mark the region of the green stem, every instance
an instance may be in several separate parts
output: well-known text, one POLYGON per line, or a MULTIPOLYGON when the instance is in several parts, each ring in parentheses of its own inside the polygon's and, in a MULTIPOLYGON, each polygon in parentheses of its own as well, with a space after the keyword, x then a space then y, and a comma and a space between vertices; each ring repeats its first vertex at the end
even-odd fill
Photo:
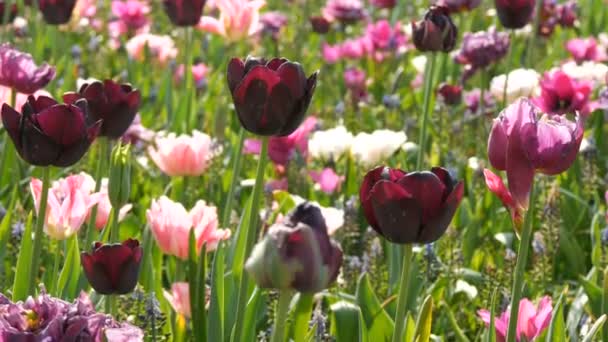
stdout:
POLYGON ((505 80, 503 92, 502 108, 505 108, 507 103, 507 95, 509 76, 511 65, 512 65, 513 51, 515 47, 514 44, 514 37, 513 30, 512 30, 510 31, 509 32, 509 40, 510 44, 507 56, 506 57, 506 63, 505 80))
POLYGON ((43 228, 46 217, 46 212, 50 182, 50 167, 43 167, 42 189, 35 229, 34 241, 33 242, 32 263, 30 271, 30 281, 28 290, 28 294, 33 295, 35 289, 37 276, 39 268, 39 260, 42 246, 43 232, 43 228))
POLYGON ((539 33, 540 21, 541 17, 540 13, 541 13, 544 0, 536 0, 536 4, 534 20, 532 29, 532 33, 529 38, 528 44, 527 55, 527 66, 532 67, 534 55, 534 50, 536 46, 537 38, 539 33))
POLYGON ((279 293, 279 297, 276 306, 274 324, 271 340, 271 342, 285 342, 285 324, 287 320, 288 313, 292 295, 291 291, 287 290, 280 290, 279 293))
MULTIPOLYGON (((259 211, 259 206, 264 180, 264 172, 267 159, 268 143, 269 137, 262 137, 262 145, 256 173, 256 178, 250 205, 247 230, 241 233, 246 235, 245 256, 249 255, 255 241, 259 211)), ((236 318, 232 338, 233 342, 241 341, 244 323, 245 308, 248 297, 249 280, 247 273, 243 271, 240 276, 239 287, 237 302, 236 318)))
POLYGON ((61 253, 60 252, 59 241, 53 240, 52 239, 52 244, 55 245, 54 261, 53 268, 53 272, 50 279, 51 283, 50 289, 50 293, 56 296, 56 297, 60 297, 60 295, 57 291, 57 284, 59 276, 59 271, 60 257, 61 253))
POLYGON ((293 337, 296 342, 304 342, 308 333, 311 313, 313 306, 313 294, 305 293, 300 293, 299 296, 298 302, 295 308, 294 314, 293 333, 293 337))
POLYGON ((192 101, 193 97, 192 74, 192 57, 191 53, 193 49, 193 33, 192 28, 188 26, 185 29, 186 40, 185 53, 184 74, 185 85, 186 93, 186 118, 185 127, 186 133, 190 133, 192 125, 192 101))
MULTIPOLYGON (((110 142, 105 138, 96 140, 98 141, 99 151, 100 155, 97 161, 97 165, 95 173, 95 182, 96 180, 95 191, 96 193, 100 191, 102 183, 103 174, 105 169, 106 162, 109 158, 111 151, 111 146, 110 142)), ((86 234, 86 240, 85 249, 92 245, 96 231, 97 231, 96 222, 98 211, 98 207, 96 204, 92 209, 88 226, 86 234)))
POLYGON ((428 54, 427 64, 425 68, 424 83, 424 90, 423 113, 420 125, 421 128, 419 140, 419 152, 417 157, 416 170, 419 170, 422 166, 424 158, 427 132, 428 116, 429 116, 433 86, 434 72, 436 56, 434 53, 428 54))
POLYGON ((237 148, 233 156, 234 160, 232 169, 232 173, 230 186, 227 195, 223 210, 222 217, 221 225, 224 227, 228 227, 233 203, 233 199, 237 181, 241 170, 242 152, 246 133, 244 128, 242 126, 239 132, 239 139, 237 144, 237 148))
POLYGON ((119 209, 112 207, 110 217, 110 221, 106 229, 109 229, 109 241, 110 243, 119 242, 119 227, 118 223, 119 213, 119 209))
POLYGON ((412 251, 412 244, 405 244, 402 246, 403 250, 403 266, 401 274, 399 294, 397 300, 397 311, 395 319, 395 328, 392 340, 394 342, 399 342, 403 341, 403 336, 405 325, 405 320, 407 312, 407 301, 409 296, 411 261, 413 252, 412 251))
POLYGON ((106 295, 105 298, 105 313, 112 316, 113 317, 115 317, 116 313, 116 306, 115 295, 106 295))
POLYGON ((535 185, 533 183, 532 185, 529 198, 529 208, 526 213, 519 247, 515 270, 511 299, 511 305, 510 314, 507 337, 506 342, 512 342, 516 341, 516 331, 518 316, 520 299, 522 294, 525 269, 527 261, 532 233, 536 193, 535 185))

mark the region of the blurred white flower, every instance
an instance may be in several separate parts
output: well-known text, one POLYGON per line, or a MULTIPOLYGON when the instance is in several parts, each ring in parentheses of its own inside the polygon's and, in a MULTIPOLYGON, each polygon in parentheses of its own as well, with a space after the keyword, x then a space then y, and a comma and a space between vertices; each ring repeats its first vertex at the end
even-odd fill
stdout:
POLYGON ((363 132, 356 135, 352 143, 351 152, 355 160, 365 167, 371 167, 383 162, 398 150, 406 142, 407 138, 404 132, 393 131, 384 129, 385 130, 377 130, 371 133, 372 134, 363 132))
POLYGON ((79 90, 85 84, 90 84, 99 81, 101 81, 95 78, 86 78, 86 79, 78 77, 76 81, 76 89, 79 90))
MULTIPOLYGON (((511 103, 520 97, 525 97, 536 96, 540 94, 540 89, 539 85, 540 77, 539 73, 532 69, 525 69, 521 68, 511 71, 509 74, 507 89, 507 103, 511 103)), ((490 85, 490 92, 498 101, 502 101, 504 96, 504 86, 506 78, 506 74, 502 74, 493 78, 490 85)))
POLYGON ((477 157, 470 157, 467 164, 470 169, 474 171, 478 171, 482 169, 483 167, 483 162, 477 157))
POLYGON ((311 156, 316 159, 331 159, 335 160, 337 159, 350 149, 353 139, 353 135, 343 126, 338 126, 328 130, 314 132, 308 142, 308 150, 311 156))
POLYGON ((578 80, 592 81, 598 83, 603 83, 608 72, 608 67, 604 64, 591 61, 586 61, 579 65, 575 61, 571 61, 566 63, 561 66, 562 71, 572 78, 578 80))
POLYGON ((455 292, 458 293, 460 292, 466 294, 469 299, 473 299, 478 296, 478 291, 476 287, 463 280, 460 279, 456 281, 455 292))
POLYGON ((423 73, 425 70, 427 59, 428 58, 424 55, 420 55, 413 58, 412 57, 411 63, 416 71, 419 73, 423 73))
POLYGON ((414 153, 418 151, 418 146, 416 143, 408 141, 403 144, 401 148, 402 148, 403 151, 407 153, 414 153))

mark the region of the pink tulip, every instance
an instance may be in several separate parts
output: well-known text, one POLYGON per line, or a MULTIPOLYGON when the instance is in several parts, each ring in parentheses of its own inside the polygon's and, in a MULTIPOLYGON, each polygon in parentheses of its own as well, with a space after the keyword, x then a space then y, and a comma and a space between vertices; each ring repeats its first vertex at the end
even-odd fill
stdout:
MULTIPOLYGON (((310 134, 314 129, 316 127, 317 119, 311 116, 306 119, 294 132, 287 136, 283 137, 271 137, 269 140, 268 154, 270 158, 275 164, 285 166, 293 157, 295 152, 297 151, 304 157, 306 157, 308 152, 308 138, 310 134)), ((261 149, 261 141, 254 139, 246 139, 244 147, 244 153, 255 154, 259 154, 261 149)))
POLYGON ((199 252, 203 244, 206 244, 206 251, 213 251, 217 246, 220 241, 228 239, 232 233, 227 229, 218 229, 217 207, 209 206, 203 201, 199 200, 189 212, 179 203, 175 202, 164 196, 157 200, 153 200, 151 207, 146 213, 147 219, 153 234, 160 248, 163 253, 174 255, 182 259, 187 259, 189 252, 189 238, 190 230, 193 228, 199 252))
POLYGON ((135 31, 143 27, 148 25, 149 21, 147 17, 150 11, 150 8, 147 3, 137 0, 112 0, 111 6, 112 14, 119 19, 118 21, 124 34, 130 31, 135 31))
POLYGON ((588 38, 576 38, 569 40, 566 44, 566 48, 576 62, 580 64, 585 61, 591 61, 600 62, 606 60, 606 52, 599 48, 596 40, 592 37, 588 38))
POLYGON ((191 136, 184 134, 177 136, 173 132, 165 136, 158 136, 155 142, 156 148, 152 146, 148 148, 148 152, 151 158, 158 167, 166 174, 170 176, 200 176, 206 171, 210 164, 210 161, 213 156, 213 144, 210 137, 205 134, 195 130, 191 136))
MULTIPOLYGON (((192 75, 196 88, 200 88, 204 86, 207 76, 209 72, 209 67, 203 63, 199 63, 192 65, 191 70, 192 75)), ((177 68, 175 72, 174 78, 176 82, 182 82, 184 78, 184 74, 185 66, 181 63, 177 68)))
POLYGON ((592 83, 588 81, 578 81, 573 79, 561 70, 558 70, 553 72, 545 74, 540 83, 541 89, 541 96, 534 99, 535 104, 542 110, 547 113, 556 114, 569 114, 580 113, 584 116, 588 115, 597 104, 590 102, 590 98, 593 88, 592 83))
POLYGON ((311 178, 319 187, 322 191, 328 194, 332 194, 333 193, 340 188, 341 183, 344 181, 344 176, 340 176, 336 174, 334 170, 330 168, 324 168, 322 172, 311 171, 309 172, 311 178))
POLYGON ((224 37, 233 42, 242 40, 258 32, 261 28, 259 11, 265 4, 265 0, 218 0, 213 1, 221 13, 219 19, 208 16, 203 16, 197 27, 203 31, 213 33, 224 37))
POLYGON ((184 316, 186 318, 190 318, 191 316, 190 298, 189 285, 187 282, 177 282, 172 284, 171 288, 171 292, 164 291, 164 296, 169 303, 176 312, 177 313, 184 316))
POLYGON ((510 193, 517 206, 522 209, 528 209, 528 198, 535 171, 550 175, 556 175, 565 171, 570 167, 576 158, 583 136, 583 119, 578 115, 575 123, 561 116, 542 114, 529 99, 521 98, 504 110, 494 122, 488 143, 488 152, 489 160, 494 168, 506 171, 510 193))
MULTIPOLYGON (((539 302, 537 307, 529 300, 526 298, 521 299, 519 307, 517 322, 516 337, 517 341, 525 340, 526 341, 533 341, 542 334, 545 329, 549 326, 553 310, 551 297, 545 296, 539 302)), ((500 316, 496 317, 494 322, 498 342, 504 342, 506 337, 509 321, 509 310, 505 310, 500 316)), ((489 310, 478 310, 478 314, 487 326, 490 324, 491 314, 489 310)))
POLYGON ((126 44, 126 49, 130 57, 138 61, 143 61, 145 48, 147 47, 151 53, 152 57, 159 61, 162 65, 167 62, 176 58, 177 52, 174 41, 168 36, 162 36, 144 33, 145 34, 139 34, 130 39, 126 44))
MULTIPOLYGON (((48 194, 47 207, 44 228, 46 233, 52 238, 58 240, 64 240, 76 234, 84 223, 88 215, 91 208, 98 202, 99 198, 98 194, 91 194, 90 182, 83 174, 73 175, 55 182, 49 190, 48 194)), ((36 210, 38 212, 42 191, 42 181, 33 177, 30 186, 36 210)))

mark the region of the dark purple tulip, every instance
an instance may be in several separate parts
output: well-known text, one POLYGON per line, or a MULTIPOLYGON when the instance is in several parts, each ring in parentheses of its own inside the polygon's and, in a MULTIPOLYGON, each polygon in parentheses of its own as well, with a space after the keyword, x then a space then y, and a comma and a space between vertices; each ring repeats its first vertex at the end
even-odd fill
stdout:
POLYGON ((309 18, 312 28, 315 33, 321 34, 325 34, 329 32, 331 23, 324 17, 322 16, 313 16, 309 18))
POLYGON ((481 0, 438 0, 434 1, 435 5, 443 6, 448 8, 451 14, 468 11, 470 11, 476 8, 481 4, 481 0))
POLYGON ((139 90, 133 89, 131 85, 125 84, 119 84, 111 80, 105 80, 103 83, 98 81, 88 84, 84 84, 77 93, 66 93, 63 97, 65 103, 73 104, 80 99, 86 99, 88 104, 91 120, 95 121, 99 120, 103 120, 100 132, 100 136, 105 136, 116 139, 122 136, 130 126, 136 116, 141 100, 141 95, 139 90))
POLYGON ((307 78, 300 64, 283 58, 275 58, 266 63, 262 60, 248 57, 245 62, 237 58, 233 58, 228 65, 227 74, 229 88, 231 92, 238 117, 244 128, 255 134, 266 136, 285 136, 293 132, 302 122, 309 105, 316 86, 317 71, 307 78))
POLYGON ((446 7, 438 6, 431 6, 425 15, 424 19, 418 22, 412 22, 412 28, 414 44, 419 51, 424 52, 428 51, 435 52, 449 52, 454 48, 457 37, 457 28, 453 23, 449 15, 449 11, 446 7))
POLYGON ((481 31, 473 33, 465 32, 461 48, 455 58, 456 63, 465 65, 465 71, 462 78, 465 80, 472 76, 477 70, 486 68, 492 64, 496 63, 506 55, 510 46, 510 41, 508 33, 495 31, 497 30, 493 26, 487 31, 481 31))
POLYGON ((22 113, 18 112, 6 103, 2 107, 2 121, 20 156, 30 164, 38 166, 46 166, 53 165, 59 167, 71 166, 80 160, 98 134, 101 124, 101 120, 88 125, 88 113, 86 100, 80 100, 73 104, 58 104, 54 99, 44 96, 35 97, 30 95, 22 108, 22 113))
POLYGON ((206 0, 163 0, 163 3, 165 11, 173 23, 178 26, 194 26, 198 24, 202 15, 206 0))
POLYGON ((304 203, 297 206, 286 218, 283 222, 270 227, 264 239, 255 246, 245 265, 246 270, 250 273, 257 285, 263 288, 292 289, 300 292, 313 293, 323 290, 336 280, 342 263, 343 254, 339 246, 329 238, 325 221, 319 208, 309 203, 304 203))
POLYGON ((391 242, 402 244, 411 243, 430 243, 441 237, 446 230, 463 196, 464 186, 462 182, 456 182, 445 169, 438 167, 433 168, 429 171, 407 173, 401 170, 381 166, 368 172, 364 179, 360 189, 360 199, 365 217, 374 230, 391 242))
POLYGON ((267 12, 261 15, 259 20, 262 27, 260 33, 263 35, 267 35, 273 39, 278 41, 281 28, 282 28, 288 24, 288 19, 286 15, 280 12, 277 11, 273 12, 267 12))
POLYGON ((55 77, 55 68, 45 63, 38 67, 30 54, 22 52, 14 48, 9 43, 5 43, 0 46, 0 85, 8 87, 25 94, 32 94, 44 87, 55 77))
POLYGON ((9 8, 7 10, 6 6, 5 1, 1 2, 0 3, 0 25, 1 25, 5 24, 4 19, 7 15, 7 19, 6 24, 11 24, 17 15, 17 11, 18 9, 16 3, 13 1, 9 8), (5 12, 8 11, 8 13, 5 12))
POLYGON ((454 85, 443 83, 439 85, 437 92, 439 99, 446 105, 450 106, 454 106, 460 104, 462 100, 462 88, 458 85, 454 85))
POLYGON ((68 23, 70 19, 77 0, 38 0, 38 4, 39 8, 43 15, 44 19, 48 24, 57 25, 68 23))
POLYGON ((495 5, 498 16, 503 26, 509 29, 518 29, 523 27, 530 22, 536 1, 534 0, 495 0, 495 5))
POLYGON ((126 294, 132 291, 135 287, 137 283, 142 255, 142 249, 137 240, 129 239, 120 244, 106 244, 104 245, 99 242, 95 243, 92 253, 81 253, 81 262, 87 278, 92 287, 100 294, 126 294))

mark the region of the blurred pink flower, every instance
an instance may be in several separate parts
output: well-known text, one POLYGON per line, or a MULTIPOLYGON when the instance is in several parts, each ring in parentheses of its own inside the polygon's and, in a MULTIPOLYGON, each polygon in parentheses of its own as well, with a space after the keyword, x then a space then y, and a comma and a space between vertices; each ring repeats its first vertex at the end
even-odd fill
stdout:
POLYGON ((328 194, 331 194, 338 190, 344 180, 344 176, 338 176, 332 168, 325 168, 320 172, 314 171, 310 171, 310 176, 313 181, 320 187, 320 190, 328 194))
POLYGON ((171 292, 163 291, 165 299, 169 302, 172 307, 178 314, 183 315, 186 319, 191 317, 190 297, 189 286, 189 282, 177 282, 172 284, 171 288, 171 292))
MULTIPOLYGON (((549 325, 551 319, 553 307, 551 297, 545 296, 539 302, 537 307, 529 300, 526 298, 521 299, 518 312, 516 336, 517 341, 525 340, 526 341, 533 341, 542 334, 542 333, 549 325)), ((506 337, 509 320, 509 310, 507 310, 499 316, 495 318, 495 327, 498 342, 504 342, 506 337)), ((483 309, 478 311, 478 315, 486 325, 490 325, 491 313, 487 310, 483 309)))
MULTIPOLYGON (((88 179, 82 174, 70 176, 53 183, 48 193, 47 207, 46 211, 44 227, 45 232, 52 238, 58 240, 64 240, 77 233, 86 220, 90 210, 99 201, 99 195, 95 194, 91 194, 90 183, 88 179)), ((32 177, 30 184, 30 188, 37 213, 39 208, 42 191, 42 181, 32 177)))
POLYGON ((566 44, 566 48, 576 62, 580 64, 585 61, 591 61, 600 62, 606 60, 606 52, 599 48, 598 49, 598 44, 594 37, 588 38, 576 38, 569 40, 566 44))
MULTIPOLYGON (((316 127, 317 119, 311 116, 306 119, 294 132, 287 136, 283 137, 270 137, 269 142, 268 153, 271 160, 278 165, 286 165, 293 156, 296 150, 305 158, 308 152, 308 138, 310 134, 316 127)), ((261 150, 261 141, 254 139, 246 139, 244 147, 244 153, 253 154, 259 154, 261 150)))
POLYGON ((145 34, 139 34, 130 39, 126 44, 126 49, 130 58, 132 58, 138 61, 143 61, 144 57, 144 50, 146 47, 150 50, 152 57, 156 59, 163 64, 171 60, 176 58, 178 52, 174 42, 170 37, 166 35, 162 36, 144 33, 145 34))
POLYGON ((124 144, 129 143, 135 146, 140 146, 143 144, 152 142, 155 136, 155 132, 143 126, 141 122, 141 117, 138 112, 135 117, 132 123, 127 130, 123 135, 121 139, 124 144))
POLYGON ((564 71, 557 70, 552 72, 546 73, 540 83, 541 89, 541 96, 534 99, 534 103, 542 110, 547 113, 554 114, 574 114, 579 112, 584 116, 588 115, 595 107, 595 103, 590 102, 590 97, 592 90, 592 83, 588 81, 578 81, 571 78, 564 71))
POLYGON ((367 16, 363 2, 360 0, 328 0, 322 11, 324 17, 331 21, 339 21, 345 24, 352 24, 363 19, 367 16))
POLYGON ((221 13, 219 19, 208 16, 203 16, 197 27, 203 31, 213 33, 224 37, 233 42, 244 39, 258 32, 261 28, 259 11, 265 4, 265 0, 218 0, 213 1, 221 13))
MULTIPOLYGON (((108 178, 104 178, 101 180, 102 184, 98 193, 97 214, 95 224, 96 229, 101 230, 107 225, 110 214, 112 207, 109 197, 108 190, 108 178)), ((132 204, 127 204, 120 208, 119 212, 118 221, 121 222, 132 208, 132 204)), ((96 183, 95 182, 91 179, 93 182, 93 189, 96 183)))
POLYGON ((135 31, 143 27, 148 25, 149 21, 147 17, 150 11, 150 8, 146 2, 135 0, 112 0, 111 6, 112 14, 117 17, 117 21, 121 27, 120 32, 121 30, 123 34, 129 31, 135 31))
POLYGON ((80 19, 79 22, 81 26, 89 26, 96 30, 100 30, 103 25, 103 21, 99 17, 97 11, 97 0, 78 0, 76 4, 75 8, 73 12, 73 16, 80 19))
POLYGON ((189 238, 190 230, 194 229, 197 247, 199 253, 203 244, 206 244, 206 252, 213 251, 217 246, 220 241, 228 239, 232 233, 227 229, 218 229, 217 207, 209 206, 202 200, 197 201, 194 207, 188 212, 181 203, 174 202, 163 195, 160 199, 152 201, 151 208, 146 211, 146 216, 154 236, 162 252, 168 254, 176 256, 182 259, 187 259, 189 252, 189 238))
POLYGON ((207 169, 213 156, 212 143, 211 139, 207 134, 194 130, 191 135, 182 134, 177 137, 175 133, 171 133, 165 136, 160 135, 156 137, 155 142, 156 147, 152 146, 148 147, 148 152, 151 158, 154 162, 163 172, 169 176, 201 176, 207 169))
MULTIPOLYGON (((192 65, 191 70, 192 74, 195 84, 196 88, 201 88, 205 85, 206 78, 209 72, 209 67, 203 63, 199 63, 192 65)), ((175 72, 174 78, 176 82, 182 82, 184 78, 184 72, 185 68, 184 64, 180 64, 177 68, 175 72)))
POLYGON ((55 78, 56 72, 55 67, 45 63, 38 66, 34 60, 31 54, 20 51, 8 43, 2 43, 0 46, 0 85, 12 88, 21 93, 32 94, 46 86, 49 82, 55 78))
MULTIPOLYGON (((6 103, 10 105, 11 99, 12 89, 8 87, 0 85, 0 104, 6 103)), ((22 106, 26 103, 28 96, 29 95, 17 92, 16 96, 14 109, 21 110, 22 106)), ((37 91, 32 95, 36 97, 42 96, 53 97, 48 91, 42 89, 37 91)))

